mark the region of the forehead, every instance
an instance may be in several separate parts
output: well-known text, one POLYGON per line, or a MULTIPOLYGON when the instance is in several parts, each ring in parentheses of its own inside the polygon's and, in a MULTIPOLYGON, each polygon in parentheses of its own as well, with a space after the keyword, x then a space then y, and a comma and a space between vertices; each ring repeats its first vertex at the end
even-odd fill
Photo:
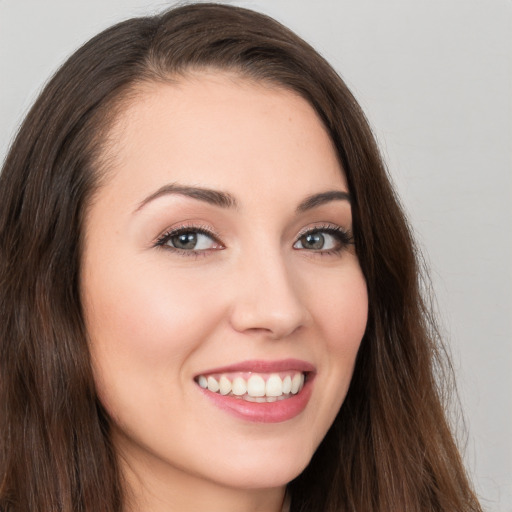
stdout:
POLYGON ((267 83, 257 83, 228 73, 203 73, 187 76, 171 83, 153 82, 140 86, 120 115, 110 137, 112 157, 110 166, 112 182, 128 191, 135 197, 168 183, 177 182, 220 189, 228 188, 236 195, 257 190, 276 191, 290 190, 290 185, 302 194, 312 194, 334 186, 346 188, 345 178, 327 130, 310 104, 295 92, 267 83))

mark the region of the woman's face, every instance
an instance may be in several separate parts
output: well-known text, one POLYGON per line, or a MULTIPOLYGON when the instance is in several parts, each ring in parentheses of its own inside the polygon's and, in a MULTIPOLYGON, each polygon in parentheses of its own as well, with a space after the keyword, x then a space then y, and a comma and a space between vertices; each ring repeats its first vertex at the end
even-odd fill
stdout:
POLYGON ((367 290, 351 240, 351 211, 346 180, 326 130, 308 102, 291 92, 220 73, 196 75, 174 84, 147 84, 125 110, 113 131, 109 175, 88 212, 81 281, 83 302, 98 395, 113 421, 113 440, 127 467, 144 480, 204 483, 233 488, 257 489, 282 486, 301 472, 331 425, 346 395, 367 318, 367 290))

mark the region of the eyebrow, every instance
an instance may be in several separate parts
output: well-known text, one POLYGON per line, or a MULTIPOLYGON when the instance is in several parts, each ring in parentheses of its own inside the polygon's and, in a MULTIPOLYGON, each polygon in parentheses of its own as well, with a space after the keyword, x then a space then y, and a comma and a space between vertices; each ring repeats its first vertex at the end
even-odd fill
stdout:
MULTIPOLYGON (((144 199, 137 207, 135 212, 141 210, 144 206, 162 196, 175 194, 184 196, 199 200, 222 208, 238 208, 238 203, 235 197, 226 192, 209 189, 200 187, 186 186, 173 183, 174 184, 166 184, 144 199)), ((350 196, 348 192, 336 190, 311 195, 304 199, 298 206, 296 210, 299 214, 332 201, 344 200, 350 202, 350 196)))
POLYGON ((297 208, 297 213, 302 213, 306 211, 317 207, 332 201, 342 200, 350 202, 350 195, 348 192, 336 190, 331 190, 333 191, 329 191, 317 194, 311 195, 301 202, 297 208))
POLYGON ((167 184, 162 187, 144 199, 137 207, 135 211, 138 211, 152 201, 162 196, 175 194, 184 196, 199 200, 223 208, 237 208, 238 204, 235 198, 230 194, 225 192, 198 187, 178 185, 179 184, 167 184))

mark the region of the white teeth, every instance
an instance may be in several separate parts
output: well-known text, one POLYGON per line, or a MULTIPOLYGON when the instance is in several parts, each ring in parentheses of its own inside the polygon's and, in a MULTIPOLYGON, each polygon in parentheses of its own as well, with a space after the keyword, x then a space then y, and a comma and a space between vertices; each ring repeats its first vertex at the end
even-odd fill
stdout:
POLYGON ((276 373, 268 375, 252 374, 247 380, 241 376, 234 377, 231 381, 229 375, 211 376, 200 375, 197 379, 197 382, 200 387, 209 391, 223 395, 227 395, 236 396, 252 402, 271 402, 288 398, 296 394, 303 388, 305 380, 305 373, 295 372, 291 372, 283 378, 276 373))
POLYGON ((290 376, 287 376, 283 379, 282 384, 282 390, 283 394, 287 394, 291 392, 292 380, 290 376))
POLYGON ((265 389, 265 393, 267 397, 277 397, 283 395, 283 382, 278 375, 273 374, 267 380, 265 389))
POLYGON ((266 388, 264 379, 258 375, 252 375, 249 379, 247 383, 247 393, 252 397, 265 397, 265 388, 266 388))
POLYGON ((294 394, 298 393, 299 390, 301 385, 301 381, 303 384, 303 374, 298 373, 294 375, 294 376, 291 383, 291 393, 294 394))
POLYGON ((232 388, 231 380, 227 379, 223 374, 220 379, 219 384, 220 392, 222 395, 226 395, 231 392, 232 388))
POLYGON ((253 397, 249 395, 246 395, 244 398, 245 401, 253 402, 258 403, 264 403, 268 401, 267 398, 263 397, 253 397))
POLYGON ((232 393, 237 396, 241 396, 245 394, 247 391, 247 387, 246 383, 244 379, 240 377, 236 377, 233 381, 232 386, 232 393))
POLYGON ((219 391, 219 384, 215 378, 210 376, 209 376, 207 380, 208 389, 213 392, 215 392, 219 391))

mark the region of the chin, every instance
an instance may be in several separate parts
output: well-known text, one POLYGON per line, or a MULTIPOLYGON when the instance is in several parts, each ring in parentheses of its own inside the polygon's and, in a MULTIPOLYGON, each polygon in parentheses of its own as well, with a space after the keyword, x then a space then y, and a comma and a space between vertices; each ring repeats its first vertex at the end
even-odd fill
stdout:
POLYGON ((273 447, 264 451, 260 450, 255 454, 250 454, 245 451, 241 456, 226 457, 221 464, 216 464, 215 480, 222 479, 222 484, 227 486, 248 489, 259 489, 281 487, 285 486, 299 475, 310 462, 313 452, 305 447, 303 443, 298 445, 293 451, 284 441, 281 449, 273 447))

